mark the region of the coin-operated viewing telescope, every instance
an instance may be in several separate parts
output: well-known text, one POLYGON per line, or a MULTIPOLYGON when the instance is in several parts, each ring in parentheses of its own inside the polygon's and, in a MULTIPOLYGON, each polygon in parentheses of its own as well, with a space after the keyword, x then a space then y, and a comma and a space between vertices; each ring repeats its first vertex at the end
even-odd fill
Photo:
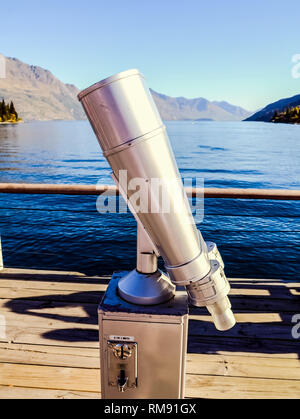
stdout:
POLYGON ((110 77, 82 91, 78 96, 93 128, 105 156, 113 171, 113 177, 137 221, 137 267, 134 271, 114 274, 99 309, 100 345, 102 396, 106 398, 180 398, 184 396, 184 382, 188 313, 186 293, 175 292, 176 286, 184 286, 187 292, 188 302, 195 306, 206 306, 218 330, 227 330, 234 326, 235 321, 227 295, 230 287, 225 275, 223 262, 216 245, 211 242, 204 242, 201 233, 197 230, 172 150, 167 133, 143 76, 136 70, 129 70, 110 77), (159 254, 164 259, 166 274, 157 269, 157 258, 159 254))

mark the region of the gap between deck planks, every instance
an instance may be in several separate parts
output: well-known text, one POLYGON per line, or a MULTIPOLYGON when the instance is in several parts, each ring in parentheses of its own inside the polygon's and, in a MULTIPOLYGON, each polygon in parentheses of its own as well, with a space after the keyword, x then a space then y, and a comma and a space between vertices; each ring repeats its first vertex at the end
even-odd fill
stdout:
MULTIPOLYGON (((100 381, 97 315, 97 306, 106 287, 109 277, 91 277, 72 272, 19 270, 7 268, 0 272, 0 314, 6 318, 6 338, 0 338, 0 398, 14 397, 29 398, 100 398, 100 381)), ((223 334, 216 331, 204 310, 191 309, 189 334, 189 352, 187 358, 186 397, 223 398, 287 398, 300 398, 300 379, 299 342, 291 337, 291 318, 299 304, 300 284, 275 280, 256 280, 232 279, 231 298, 239 324, 233 330, 223 334)))

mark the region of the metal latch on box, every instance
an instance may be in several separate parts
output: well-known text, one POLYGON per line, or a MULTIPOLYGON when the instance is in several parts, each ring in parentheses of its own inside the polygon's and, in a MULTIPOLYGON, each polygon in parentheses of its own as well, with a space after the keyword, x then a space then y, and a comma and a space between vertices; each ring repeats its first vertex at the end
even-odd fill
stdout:
POLYGON ((119 392, 123 392, 128 389, 137 387, 137 343, 133 342, 107 341, 107 345, 108 349, 107 353, 108 357, 108 367, 109 377, 108 375, 109 386, 118 387, 119 392))

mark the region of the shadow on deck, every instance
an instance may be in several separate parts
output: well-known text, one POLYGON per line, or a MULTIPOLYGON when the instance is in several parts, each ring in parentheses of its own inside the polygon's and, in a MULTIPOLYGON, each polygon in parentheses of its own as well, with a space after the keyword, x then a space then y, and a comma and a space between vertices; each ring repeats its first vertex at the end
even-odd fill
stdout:
MULTIPOLYGON (((232 279, 230 300, 237 319, 237 326, 226 332, 217 332, 205 309, 191 308, 190 313, 187 370, 187 396, 194 397, 276 397, 285 389, 284 396, 300 398, 300 340, 292 337, 292 328, 296 332, 297 326, 293 321, 293 316, 300 312, 300 283, 275 280, 262 280, 232 279), (229 391, 223 390, 229 382, 229 391)), ((0 342, 18 345, 41 345, 73 348, 90 348, 94 350, 98 349, 98 331, 97 308, 110 277, 89 277, 82 274, 57 272, 4 269, 0 274, 0 289, 1 313, 7 317, 7 337, 0 342)))
MULTIPOLYGON (((300 312, 300 291, 299 284, 287 283, 278 280, 266 281, 262 284, 248 280, 236 280, 231 282, 231 300, 234 312, 239 321, 234 328, 226 332, 218 332, 208 318, 206 310, 192 307, 190 311, 191 317, 189 324, 189 353, 216 353, 223 349, 241 352, 255 352, 277 354, 292 352, 300 355, 300 349, 299 340, 292 338, 292 328, 296 325, 291 321, 294 314, 300 312)), ((90 329, 84 329, 83 325, 97 325, 97 306, 103 295, 103 291, 70 292, 66 295, 52 294, 31 295, 27 297, 20 297, 11 299, 4 304, 12 312, 25 316, 33 316, 47 319, 58 320, 64 323, 80 323, 80 328, 59 329, 46 332, 44 336, 49 339, 74 342, 87 341, 98 341, 98 332, 90 329), (57 313, 55 309, 61 310, 65 307, 69 307, 80 306, 87 316, 81 317, 72 315, 57 313), (54 313, 44 312, 50 308, 54 313)), ((68 275, 64 277, 59 274, 47 274, 47 280, 44 275, 28 273, 21 276, 22 280, 39 281, 66 283, 72 283, 73 278, 68 275)), ((84 284, 95 284, 95 277, 84 277, 84 284)), ((5 277, 14 280, 18 279, 14 274, 6 274, 5 277)), ((106 285, 108 280, 101 279, 102 285, 106 285)))

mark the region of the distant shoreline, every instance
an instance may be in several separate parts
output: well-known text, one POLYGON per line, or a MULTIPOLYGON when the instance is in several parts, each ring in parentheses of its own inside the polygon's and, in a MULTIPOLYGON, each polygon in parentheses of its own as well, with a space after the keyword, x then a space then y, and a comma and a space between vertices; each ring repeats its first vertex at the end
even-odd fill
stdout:
POLYGON ((273 120, 269 122, 276 124, 280 124, 281 122, 281 124, 294 125, 299 125, 300 127, 300 122, 286 121, 276 121, 273 120))
MULTIPOLYGON (((7 121, 3 122, 0 122, 0 125, 16 124, 21 123, 42 122, 40 123, 47 122, 84 122, 88 120, 86 119, 30 119, 26 120, 22 120, 17 122, 11 122, 7 121)), ((245 120, 216 120, 207 118, 199 119, 173 119, 163 120, 164 123, 173 122, 189 122, 193 123, 198 122, 216 122, 225 123, 242 122, 245 120)))
POLYGON ((24 121, 22 120, 18 120, 20 121, 10 121, 0 122, 0 125, 15 125, 20 123, 24 123, 24 121))

